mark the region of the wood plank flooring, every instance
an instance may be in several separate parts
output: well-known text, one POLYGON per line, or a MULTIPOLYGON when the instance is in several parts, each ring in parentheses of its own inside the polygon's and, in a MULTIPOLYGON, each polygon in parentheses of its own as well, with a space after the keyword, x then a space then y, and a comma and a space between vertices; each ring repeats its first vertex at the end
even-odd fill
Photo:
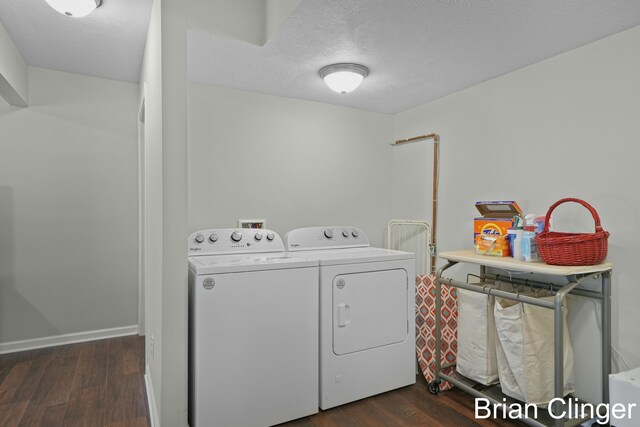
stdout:
MULTIPOLYGON (((82 427, 148 427, 147 403, 144 391, 144 338, 131 336, 9 354, 0 355, 0 427, 82 427)), ((281 427, 472 427, 476 426, 493 427, 524 426, 518 422, 503 420, 474 420, 474 397, 455 389, 436 396, 429 393, 425 380, 420 375, 418 382, 414 385, 328 410, 309 417, 282 424, 281 427)))
POLYGON ((458 389, 447 390, 440 395, 433 395, 428 391, 426 382, 421 375, 415 385, 410 386, 330 409, 308 417, 282 424, 278 427, 474 427, 478 426, 487 427, 497 427, 526 426, 522 423, 510 420, 475 420, 474 415, 474 397, 458 389))
POLYGON ((28 351, 0 356, 0 426, 5 427, 31 426, 36 427, 80 426, 93 427, 148 427, 147 403, 144 388, 144 337, 130 336, 28 351))

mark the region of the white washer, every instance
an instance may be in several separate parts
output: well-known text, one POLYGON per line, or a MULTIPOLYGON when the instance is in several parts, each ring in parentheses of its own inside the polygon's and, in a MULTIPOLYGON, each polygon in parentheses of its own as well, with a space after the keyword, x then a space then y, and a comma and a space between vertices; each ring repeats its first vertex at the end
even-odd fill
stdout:
POLYGON ((193 233, 189 238, 189 418, 191 427, 247 427, 268 426, 318 413, 318 262, 287 256, 279 234, 269 230, 243 229, 212 229, 193 233))
POLYGON ((293 230, 285 234, 285 244, 292 255, 319 261, 320 303, 320 409, 326 409, 411 384, 416 382, 415 357, 415 257, 413 253, 371 248, 365 234, 355 227, 313 227, 293 230))

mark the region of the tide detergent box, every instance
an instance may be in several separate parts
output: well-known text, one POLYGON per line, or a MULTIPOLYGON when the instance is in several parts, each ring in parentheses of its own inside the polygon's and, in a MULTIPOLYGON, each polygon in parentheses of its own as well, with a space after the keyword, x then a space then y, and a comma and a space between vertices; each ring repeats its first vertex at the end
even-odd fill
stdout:
POLYGON ((474 250, 478 253, 495 256, 510 256, 509 243, 507 235, 507 230, 513 226, 513 217, 522 214, 521 209, 515 201, 480 201, 475 204, 476 208, 482 216, 474 218, 474 250))

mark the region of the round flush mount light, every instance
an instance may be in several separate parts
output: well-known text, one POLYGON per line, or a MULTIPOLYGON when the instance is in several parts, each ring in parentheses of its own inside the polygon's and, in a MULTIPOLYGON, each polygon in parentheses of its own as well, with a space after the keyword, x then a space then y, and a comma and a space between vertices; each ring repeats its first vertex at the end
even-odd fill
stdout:
POLYGON ((54 9, 64 15, 77 18, 86 16, 102 4, 102 0, 44 0, 54 9))
POLYGON ((351 92, 357 88, 368 74, 369 70, 362 65, 350 63, 341 63, 339 64, 334 64, 323 67, 319 72, 320 77, 324 80, 328 87, 335 92, 343 94, 351 92))

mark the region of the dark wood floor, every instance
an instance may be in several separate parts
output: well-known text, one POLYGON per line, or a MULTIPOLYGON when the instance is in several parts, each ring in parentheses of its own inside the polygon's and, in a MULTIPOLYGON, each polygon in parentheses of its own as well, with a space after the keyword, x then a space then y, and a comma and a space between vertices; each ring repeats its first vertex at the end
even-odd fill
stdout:
POLYGON ((278 427, 467 427, 482 426, 491 427, 524 426, 524 424, 508 420, 475 420, 474 415, 474 398, 470 395, 457 389, 448 390, 439 395, 433 395, 428 391, 426 382, 421 375, 415 385, 392 391, 318 413, 312 416, 282 424, 278 427))
POLYGON ((27 426, 55 427, 59 426, 108 427, 148 427, 147 406, 144 388, 144 337, 130 336, 9 354, 0 355, 0 427, 27 426))
MULTIPOLYGON (((130 336, 10 354, 0 356, 0 427, 33 426, 51 427, 64 426, 103 427, 145 427, 149 426, 144 385, 144 337, 130 336)), ((419 377, 418 382, 414 385, 328 410, 312 416, 280 425, 286 427, 415 427, 419 426, 466 427, 481 426, 494 427, 523 426, 517 422, 501 420, 474 420, 474 398, 459 390, 449 390, 437 396, 430 394, 423 378, 419 377)))

